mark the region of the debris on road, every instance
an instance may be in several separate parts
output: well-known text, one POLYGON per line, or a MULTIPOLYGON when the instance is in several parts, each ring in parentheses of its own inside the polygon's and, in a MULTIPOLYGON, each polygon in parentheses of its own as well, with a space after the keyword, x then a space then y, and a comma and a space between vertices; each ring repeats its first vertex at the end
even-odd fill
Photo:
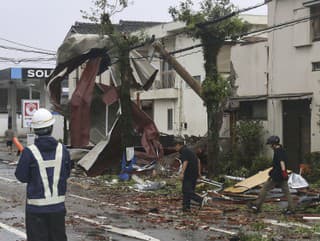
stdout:
POLYGON ((267 169, 256 174, 236 184, 232 187, 227 187, 229 188, 224 189, 224 192, 237 193, 243 193, 248 190, 258 186, 266 182, 269 177, 269 171, 272 169, 270 168, 267 169))

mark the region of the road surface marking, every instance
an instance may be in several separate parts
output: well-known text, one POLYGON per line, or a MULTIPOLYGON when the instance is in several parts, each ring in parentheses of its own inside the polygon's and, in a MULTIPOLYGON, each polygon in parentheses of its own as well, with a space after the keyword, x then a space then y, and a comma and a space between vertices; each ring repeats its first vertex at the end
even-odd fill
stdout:
POLYGON ((76 195, 72 194, 69 195, 69 196, 80 199, 88 201, 96 202, 98 201, 90 198, 89 198, 76 195))
POLYGON ((106 231, 118 234, 125 236, 134 238, 142 240, 151 241, 160 241, 160 240, 147 235, 138 231, 132 229, 120 228, 109 225, 105 225, 99 222, 88 218, 75 215, 74 218, 79 219, 86 222, 91 224, 98 225, 106 229, 106 231))
POLYGON ((27 237, 25 233, 21 231, 10 226, 0 222, 0 227, 20 237, 26 239, 27 237))
POLYGON ((0 196, 0 200, 6 201, 10 201, 10 200, 4 197, 0 196))
POLYGON ((4 177, 0 177, 0 180, 3 180, 9 182, 13 182, 14 183, 18 181, 14 179, 4 178, 6 177, 4 177))
POLYGON ((232 231, 225 230, 218 228, 213 227, 209 227, 209 230, 223 233, 231 235, 236 235, 236 232, 232 232, 232 231))

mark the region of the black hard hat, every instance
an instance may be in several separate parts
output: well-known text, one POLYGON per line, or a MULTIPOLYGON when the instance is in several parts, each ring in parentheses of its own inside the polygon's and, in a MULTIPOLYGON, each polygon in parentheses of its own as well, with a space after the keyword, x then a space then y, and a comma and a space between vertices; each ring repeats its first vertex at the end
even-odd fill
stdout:
POLYGON ((280 142, 280 138, 277 136, 270 136, 267 140, 266 144, 279 144, 280 142))

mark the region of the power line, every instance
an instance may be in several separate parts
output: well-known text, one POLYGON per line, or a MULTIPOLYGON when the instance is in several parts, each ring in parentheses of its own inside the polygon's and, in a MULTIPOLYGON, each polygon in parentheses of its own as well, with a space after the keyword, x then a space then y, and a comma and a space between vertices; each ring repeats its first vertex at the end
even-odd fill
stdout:
POLYGON ((35 53, 48 55, 52 55, 54 56, 57 54, 53 53, 46 52, 40 51, 32 50, 17 48, 9 46, 0 45, 0 49, 1 48, 8 50, 20 51, 22 52, 35 53))
POLYGON ((56 58, 39 58, 41 57, 35 58, 23 58, 17 59, 19 58, 14 58, 0 57, 0 62, 4 63, 5 62, 11 62, 17 64, 24 62, 51 62, 56 61, 56 58))
POLYGON ((269 32, 279 30, 284 28, 289 27, 293 25, 299 24, 299 23, 308 21, 318 17, 320 17, 320 14, 316 14, 318 15, 314 15, 297 19, 286 22, 280 24, 274 25, 271 26, 266 28, 253 31, 241 34, 237 35, 239 36, 234 36, 239 38, 241 37, 253 34, 257 34, 255 35, 261 34, 267 32, 269 32))
MULTIPOLYGON (((240 34, 237 36, 234 37, 239 38, 246 36, 255 34, 256 35, 260 35, 263 33, 270 32, 282 29, 288 27, 304 22, 308 21, 315 18, 320 17, 320 14, 316 15, 314 15, 307 17, 300 18, 295 20, 293 20, 279 24, 271 26, 266 28, 253 31, 245 33, 240 34)), ((202 44, 198 44, 192 46, 170 52, 168 53, 171 55, 188 51, 195 48, 201 47, 204 45, 202 44)), ((229 40, 231 39, 227 39, 225 40, 229 40)))
POLYGON ((3 38, 0 37, 0 41, 1 40, 11 43, 25 47, 41 51, 50 52, 55 53, 55 51, 43 49, 41 48, 35 47, 28 45, 24 44, 14 41, 3 38))

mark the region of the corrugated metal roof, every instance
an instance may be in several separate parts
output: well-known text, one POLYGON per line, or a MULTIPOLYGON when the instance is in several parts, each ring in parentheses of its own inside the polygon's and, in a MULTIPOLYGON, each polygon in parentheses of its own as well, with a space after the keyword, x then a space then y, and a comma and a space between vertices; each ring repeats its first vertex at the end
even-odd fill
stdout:
MULTIPOLYGON (((164 23, 162 22, 156 22, 136 21, 125 21, 121 20, 118 24, 114 24, 115 29, 120 32, 131 32, 136 31, 140 29, 151 27, 160 24, 164 23)), ((70 32, 72 33, 87 34, 99 34, 100 30, 100 26, 99 24, 91 23, 79 22, 75 22, 75 23, 71 28, 70 32)))

